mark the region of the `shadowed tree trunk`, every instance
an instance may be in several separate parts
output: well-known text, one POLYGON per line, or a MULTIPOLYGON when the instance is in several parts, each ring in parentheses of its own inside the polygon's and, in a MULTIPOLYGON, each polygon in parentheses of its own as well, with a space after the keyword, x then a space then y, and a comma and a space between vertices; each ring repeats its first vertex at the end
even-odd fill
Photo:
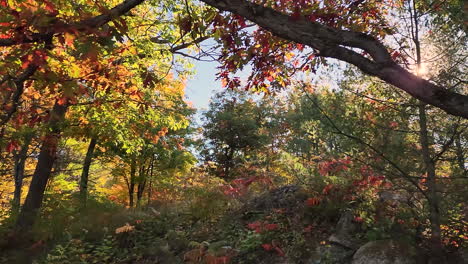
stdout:
POLYGON ((464 173, 464 175, 468 176, 466 172, 465 165, 465 159, 461 142, 461 136, 462 135, 458 134, 455 140, 456 151, 457 161, 459 167, 464 173))
POLYGON ((150 171, 152 174, 152 169, 154 158, 151 158, 151 159, 147 167, 143 166, 141 167, 139 175, 137 191, 137 206, 140 206, 141 204, 141 199, 143 198, 144 192, 146 188, 146 185, 148 181, 148 176, 150 175, 150 171))
POLYGON ((88 188, 89 170, 91 165, 95 147, 97 142, 97 139, 93 137, 89 143, 87 151, 83 165, 83 168, 80 181, 80 196, 83 207, 87 206, 86 205, 87 198, 88 194, 88 188))
POLYGON ((135 159, 133 159, 131 165, 130 180, 128 184, 129 202, 129 206, 131 209, 134 205, 134 195, 136 176, 136 163, 135 159))
POLYGON ((29 132, 24 138, 24 142, 19 153, 15 157, 15 163, 14 176, 15 184, 14 195, 13 199, 12 204, 14 211, 19 212, 20 206, 20 202, 22 193, 22 189, 24 176, 24 172, 28 149, 30 144, 32 140, 33 134, 29 132))
POLYGON ((39 210, 42 204, 45 189, 50 176, 53 165, 56 158, 58 144, 60 138, 61 128, 60 124, 64 121, 68 106, 67 104, 61 105, 56 102, 50 114, 50 118, 48 124, 48 129, 42 144, 37 163, 26 199, 23 205, 16 223, 16 228, 25 231, 29 231, 34 223, 39 210))
POLYGON ((441 231, 440 226, 441 222, 440 217, 440 198, 438 194, 438 190, 436 178, 435 164, 430 155, 430 145, 427 128, 427 119, 426 115, 425 104, 421 103, 419 107, 420 142, 422 149, 422 153, 423 161, 427 175, 427 194, 429 206, 429 218, 431 225, 431 248, 433 257, 438 261, 443 261, 443 248, 441 242, 441 231))
MULTIPOLYGON (((440 198, 438 193, 438 189, 436 177, 435 161, 431 158, 431 151, 432 143, 430 142, 427 127, 426 103, 421 98, 418 106, 419 139, 421 146, 421 151, 424 168, 427 178, 427 198, 429 206, 429 217, 431 229, 431 235, 430 242, 432 262, 441 264, 445 262, 443 254, 443 249, 441 237, 441 231, 440 227, 441 223, 440 214, 440 198)), ((421 68, 422 59, 421 52, 421 45, 419 37, 419 20, 420 16, 416 7, 416 0, 413 0, 410 4, 409 11, 412 22, 411 25, 411 33, 413 42, 415 46, 416 58, 416 62, 417 70, 421 68)))

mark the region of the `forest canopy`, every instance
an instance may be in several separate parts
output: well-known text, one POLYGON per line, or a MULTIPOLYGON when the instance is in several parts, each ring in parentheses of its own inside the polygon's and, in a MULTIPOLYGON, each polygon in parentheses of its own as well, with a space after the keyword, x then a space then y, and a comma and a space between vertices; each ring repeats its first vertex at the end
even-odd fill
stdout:
POLYGON ((414 249, 412 258, 449 263, 463 254, 468 241, 467 191, 467 135, 468 101, 466 73, 466 2, 459 0, 302 0, 298 1, 242 0, 125 0, 73 1, 51 0, 0 0, 0 236, 0 249, 9 253, 0 257, 0 262, 89 263, 134 263, 141 260, 159 263, 256 263, 265 258, 271 261, 357 263, 363 247, 378 240, 414 249), (192 108, 185 93, 188 79, 197 78, 193 64, 216 60, 220 66, 210 74, 222 83, 223 89, 212 96, 207 110, 192 108), (339 233, 344 225, 354 229, 353 235, 339 233), (335 252, 336 244, 345 247, 335 252))

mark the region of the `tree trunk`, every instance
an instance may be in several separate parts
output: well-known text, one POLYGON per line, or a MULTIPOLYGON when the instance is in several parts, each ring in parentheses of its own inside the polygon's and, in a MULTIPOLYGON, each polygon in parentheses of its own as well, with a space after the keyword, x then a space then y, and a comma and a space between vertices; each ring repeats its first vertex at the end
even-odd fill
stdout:
POLYGON ((95 147, 97 142, 97 138, 93 137, 90 142, 87 151, 84 161, 83 168, 80 181, 80 196, 83 207, 87 206, 86 205, 87 198, 88 192, 88 186, 89 170, 91 165, 95 147))
POLYGON ((152 160, 150 162, 146 168, 143 166, 141 167, 138 181, 137 194, 137 206, 139 207, 141 203, 141 200, 143 196, 146 186, 148 177, 151 167, 152 160))
POLYGON ((136 172, 136 162, 134 158, 132 158, 131 168, 130 175, 130 181, 128 185, 129 201, 129 206, 131 209, 134 205, 134 195, 136 172))
POLYGON ((440 200, 438 193, 438 188, 436 178, 435 164, 430 155, 430 145, 427 128, 427 122, 425 104, 421 103, 419 107, 420 142, 422 149, 422 155, 426 174, 427 172, 427 194, 429 207, 429 215, 431 226, 431 237, 430 241, 433 258, 438 262, 443 263, 443 248, 441 243, 440 214, 440 206, 439 202, 440 200))
POLYGON ((42 204, 45 189, 56 157, 58 144, 59 142, 61 130, 60 124, 64 121, 68 106, 67 104, 61 105, 56 102, 50 114, 50 118, 48 124, 48 131, 43 142, 38 158, 38 160, 35 171, 33 175, 29 190, 24 204, 17 220, 16 225, 17 228, 24 231, 28 231, 32 228, 39 210, 42 204))
POLYGON ((153 178, 154 164, 154 156, 151 161, 150 175, 149 180, 149 187, 147 192, 148 196, 147 206, 149 206, 151 202, 152 185, 153 178))
POLYGON ((465 163, 465 159, 461 142, 461 136, 462 135, 458 134, 455 140, 456 151, 457 161, 459 167, 464 174, 465 176, 466 174, 465 163))
POLYGON ((15 184, 14 195, 13 199, 12 204, 14 211, 18 213, 20 208, 20 205, 22 190, 24 175, 25 163, 27 158, 27 154, 33 135, 32 133, 28 133, 24 138, 24 142, 19 153, 15 157, 15 163, 14 176, 15 184))

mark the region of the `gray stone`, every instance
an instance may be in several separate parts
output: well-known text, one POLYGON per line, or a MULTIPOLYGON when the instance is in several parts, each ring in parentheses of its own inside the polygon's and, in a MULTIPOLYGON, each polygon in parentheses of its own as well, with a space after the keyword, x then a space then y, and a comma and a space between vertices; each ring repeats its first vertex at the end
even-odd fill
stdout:
POLYGON ((359 241, 355 236, 359 229, 359 225, 354 222, 354 215, 349 211, 345 211, 347 212, 343 213, 338 222, 334 233, 330 236, 328 240, 332 243, 340 245, 346 247, 350 249, 357 249, 359 246, 359 241))
POLYGON ((347 264, 351 261, 353 254, 355 251, 351 249, 336 245, 329 245, 319 246, 316 250, 311 258, 309 259, 308 264, 347 264))
POLYGON ((354 255, 351 264, 416 264, 418 255, 416 249, 415 249, 409 245, 392 240, 380 240, 376 241, 372 241, 367 243, 358 249, 354 255))

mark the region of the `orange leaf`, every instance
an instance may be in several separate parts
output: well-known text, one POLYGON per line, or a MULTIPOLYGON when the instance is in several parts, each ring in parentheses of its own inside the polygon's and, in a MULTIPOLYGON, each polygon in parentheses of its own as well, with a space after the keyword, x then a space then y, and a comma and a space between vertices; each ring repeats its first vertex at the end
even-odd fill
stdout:
POLYGON ((320 200, 321 199, 317 198, 313 197, 315 198, 310 198, 306 200, 306 204, 309 206, 315 206, 320 204, 320 200))

